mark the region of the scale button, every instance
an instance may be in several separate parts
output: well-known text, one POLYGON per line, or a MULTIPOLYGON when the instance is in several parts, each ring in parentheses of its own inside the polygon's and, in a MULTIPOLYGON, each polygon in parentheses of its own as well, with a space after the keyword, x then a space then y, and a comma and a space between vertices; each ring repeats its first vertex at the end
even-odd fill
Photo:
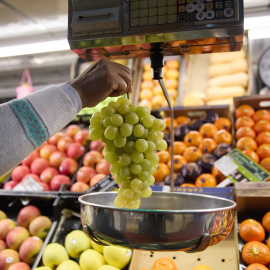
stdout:
POLYGON ((184 13, 186 11, 186 7, 183 5, 179 6, 178 7, 178 12, 180 13, 184 13))
POLYGON ((193 4, 190 4, 186 5, 186 11, 189 12, 194 12, 196 8, 197 7, 193 4))
POLYGON ((186 19, 186 15, 184 14, 178 14, 178 21, 185 21, 186 19))
POLYGON ((195 2, 195 0, 187 0, 187 3, 191 3, 191 4, 195 2))
POLYGON ((215 8, 218 9, 222 9, 223 7, 223 2, 216 2, 215 4, 215 8))
POLYGON ((187 15, 187 20, 190 21, 194 21, 195 19, 195 13, 190 13, 188 14, 187 15))
POLYGON ((215 12, 212 10, 207 10, 206 13, 206 19, 210 19, 209 20, 214 18, 215 16, 215 12))
POLYGON ((185 4, 186 2, 186 0, 178 0, 178 4, 185 4))
POLYGON ((203 3, 200 3, 196 4, 196 10, 199 11, 203 11, 205 8, 205 4, 203 3))
POLYGON ((212 10, 214 7, 213 3, 206 3, 206 10, 212 10))
POLYGON ((233 16, 234 10, 231 8, 226 8, 224 11, 224 16, 228 18, 229 17, 233 16))
POLYGON ((206 13, 204 12, 198 12, 196 15, 196 19, 202 21, 200 20, 204 20, 206 17, 206 13))
POLYGON ((226 8, 231 7, 233 7, 233 3, 230 1, 225 1, 225 6, 226 8))
POLYGON ((216 18, 223 18, 223 12, 221 11, 216 11, 216 18))

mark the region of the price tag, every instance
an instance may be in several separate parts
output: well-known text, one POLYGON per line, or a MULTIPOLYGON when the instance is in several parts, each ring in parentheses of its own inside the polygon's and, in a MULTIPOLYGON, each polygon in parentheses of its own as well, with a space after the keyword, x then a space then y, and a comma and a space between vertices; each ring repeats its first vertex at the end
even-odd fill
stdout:
POLYGON ((11 190, 15 191, 19 191, 23 192, 25 191, 34 192, 38 192, 43 191, 43 187, 36 182, 32 177, 28 177, 26 178, 18 184, 11 190))
POLYGON ((232 158, 228 156, 224 156, 218 160, 214 163, 214 165, 220 172, 226 176, 227 176, 235 171, 238 167, 235 163, 234 163, 232 158))

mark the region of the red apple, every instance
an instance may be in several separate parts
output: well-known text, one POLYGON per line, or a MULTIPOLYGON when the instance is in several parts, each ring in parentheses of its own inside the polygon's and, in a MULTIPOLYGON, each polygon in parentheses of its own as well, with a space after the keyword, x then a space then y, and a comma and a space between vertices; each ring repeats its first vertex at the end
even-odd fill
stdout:
POLYGON ((11 190, 20 182, 11 181, 9 181, 5 183, 3 187, 4 190, 11 190))
POLYGON ((0 221, 7 218, 7 215, 4 211, 0 210, 0 221))
POLYGON ((97 173, 104 174, 110 174, 110 165, 112 164, 110 164, 103 159, 102 161, 96 164, 96 169, 97 173))
POLYGON ((79 143, 75 142, 76 143, 72 143, 68 146, 67 151, 67 156, 76 160, 77 159, 81 157, 84 153, 85 151, 85 147, 79 143))
POLYGON ((10 231, 14 228, 16 227, 16 223, 12 220, 7 218, 8 219, 4 219, 0 221, 0 240, 5 240, 8 233, 10 231))
POLYGON ((91 187, 97 183, 101 180, 107 176, 104 174, 97 174, 91 179, 90 183, 90 187, 91 187))
POLYGON ((30 171, 29 167, 28 167, 24 165, 20 165, 13 169, 12 174, 11 172, 11 177, 13 181, 20 182, 23 178, 26 175, 30 173, 30 171))
POLYGON ((10 249, 5 249, 0 252, 0 270, 6 270, 10 269, 10 266, 16 263, 20 262, 19 253, 17 251, 10 249))
POLYGON ((103 159, 103 158, 100 152, 96 151, 89 151, 91 152, 86 153, 83 159, 83 165, 86 166, 90 166, 92 167, 103 159))
POLYGON ((57 150, 57 147, 55 145, 47 144, 43 146, 42 147, 39 152, 40 157, 45 159, 49 161, 50 155, 57 150))
POLYGON ((97 151, 101 152, 104 147, 105 147, 105 143, 101 140, 96 140, 98 141, 91 141, 89 147, 90 145, 90 150, 93 151, 97 151))
POLYGON ((85 192, 88 188, 89 190, 89 185, 86 184, 82 182, 76 182, 71 186, 70 191, 73 192, 85 192))
POLYGON ((39 209, 36 206, 30 205, 23 207, 19 212, 17 216, 17 221, 18 225, 23 227, 28 228, 29 225, 32 220, 37 217, 41 215, 41 213, 39 209))
POLYGON ((34 219, 33 219, 29 225, 29 231, 32 236, 37 236, 42 239, 44 240, 46 237, 51 227, 52 223, 52 221, 46 216, 39 216, 34 219))
POLYGON ((41 158, 37 158, 32 162, 31 167, 31 172, 38 175, 39 177, 42 172, 43 171, 47 168, 51 166, 50 165, 48 161, 48 160, 41 158))
POLYGON ((43 187, 43 191, 50 191, 50 187, 49 184, 43 182, 39 182, 39 185, 43 187))
POLYGON ((63 159, 67 157, 65 153, 60 151, 55 151, 50 157, 50 158, 49 162, 51 166, 55 168, 59 168, 60 164, 61 163, 63 159))
POLYGON ((82 182, 86 184, 89 184, 90 181, 95 174, 96 176, 96 171, 95 169, 91 167, 84 166, 80 168, 79 169, 76 175, 76 181, 78 182, 82 182))
POLYGON ((26 179, 26 178, 30 177, 35 180, 35 181, 39 183, 40 181, 40 177, 38 175, 34 174, 27 174, 22 180, 26 179))
POLYGON ((45 183, 48 183, 49 184, 51 180, 54 176, 59 174, 59 172, 56 168, 50 167, 48 168, 47 168, 42 172, 40 176, 40 180, 45 183))
POLYGON ((65 175, 57 175, 53 177, 50 183, 50 187, 52 191, 58 191, 63 183, 64 184, 70 185, 71 183, 70 178, 65 175))
POLYGON ((69 144, 73 143, 73 139, 69 138, 71 137, 66 136, 61 138, 60 138, 57 144, 57 149, 62 152, 66 152, 67 148, 69 145, 69 144))
POLYGON ((63 132, 59 132, 57 133, 47 140, 48 143, 53 145, 57 146, 57 144, 60 138, 64 137, 65 134, 63 132))
POLYGON ((61 163, 59 167, 59 171, 61 174, 68 175, 73 175, 76 171, 78 167, 78 165, 77 161, 71 158, 65 158, 61 163))
POLYGON ((18 250, 23 241, 29 237, 30 237, 29 231, 24 227, 18 226, 9 231, 6 237, 6 243, 9 249, 10 248, 16 250, 18 250))
POLYGON ((5 249, 7 248, 7 246, 4 240, 0 240, 0 252, 5 249))
POLYGON ((32 162, 33 162, 33 160, 39 157, 40 157, 38 151, 36 150, 33 152, 21 162, 21 164, 26 166, 30 167, 32 162))
POLYGON ((31 270, 30 266, 24 262, 20 262, 16 263, 12 265, 7 269, 9 270, 31 270))
POLYGON ((89 132, 86 130, 79 130, 74 137, 74 141, 83 144, 81 145, 86 145, 89 140, 89 132))
POLYGON ((67 136, 70 136, 68 137, 72 138, 76 135, 79 130, 81 130, 79 126, 77 125, 71 125, 67 127, 65 132, 67 136))
POLYGON ((33 237, 30 237, 25 240, 24 240, 19 249, 19 254, 21 261, 22 261, 28 264, 32 265, 34 262, 43 245, 43 240, 36 236, 31 236, 33 237))

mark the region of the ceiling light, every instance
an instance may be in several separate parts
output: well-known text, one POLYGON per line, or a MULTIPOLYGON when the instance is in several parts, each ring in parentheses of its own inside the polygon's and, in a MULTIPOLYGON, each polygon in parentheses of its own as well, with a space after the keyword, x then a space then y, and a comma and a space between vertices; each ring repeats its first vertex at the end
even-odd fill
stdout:
POLYGON ((257 29, 270 28, 270 17, 269 15, 267 16, 262 16, 252 17, 248 17, 244 19, 244 26, 245 30, 257 29))

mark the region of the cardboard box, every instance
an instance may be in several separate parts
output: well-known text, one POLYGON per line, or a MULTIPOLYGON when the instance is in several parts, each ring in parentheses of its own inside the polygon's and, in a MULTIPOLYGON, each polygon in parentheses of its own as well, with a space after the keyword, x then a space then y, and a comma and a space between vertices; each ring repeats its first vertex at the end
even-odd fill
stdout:
POLYGON ((244 105, 249 105, 254 108, 255 111, 261 109, 269 109, 270 105, 270 96, 254 95, 250 95, 252 96, 247 96, 234 98, 234 110, 236 110, 239 106, 244 105))

